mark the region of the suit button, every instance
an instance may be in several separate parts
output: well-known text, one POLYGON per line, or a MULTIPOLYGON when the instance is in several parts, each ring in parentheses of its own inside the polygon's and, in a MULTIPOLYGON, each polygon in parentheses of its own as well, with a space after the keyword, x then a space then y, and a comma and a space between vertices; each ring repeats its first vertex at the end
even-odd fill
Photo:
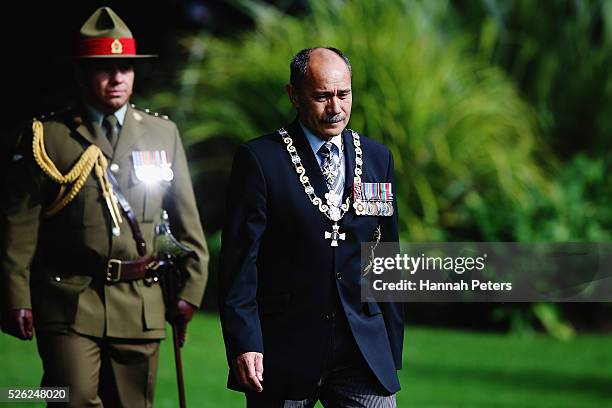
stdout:
POLYGON ((112 173, 118 173, 120 169, 119 165, 117 163, 113 163, 110 165, 110 169, 112 173))
POLYGON ((325 320, 331 320, 332 317, 331 314, 325 314, 324 316, 325 320))
POLYGON ((338 280, 342 279, 342 274, 340 273, 336 273, 336 276, 338 280))
POLYGON ((55 281, 60 282, 61 281, 61 277, 59 276, 55 276, 55 281))

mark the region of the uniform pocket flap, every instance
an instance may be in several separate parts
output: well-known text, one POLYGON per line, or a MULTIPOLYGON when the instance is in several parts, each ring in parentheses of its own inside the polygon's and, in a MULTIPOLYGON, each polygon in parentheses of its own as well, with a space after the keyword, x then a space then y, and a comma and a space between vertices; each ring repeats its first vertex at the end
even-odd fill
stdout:
POLYGON ((145 327, 149 330, 156 329, 161 329, 165 328, 165 314, 166 310, 162 293, 160 286, 156 284, 149 286, 145 284, 143 280, 136 281, 140 291, 143 301, 143 310, 145 327))
POLYGON ((78 275, 47 275, 46 280, 55 286, 60 287, 64 285, 70 285, 76 287, 80 289, 84 289, 89 285, 92 280, 92 277, 88 275, 78 275))

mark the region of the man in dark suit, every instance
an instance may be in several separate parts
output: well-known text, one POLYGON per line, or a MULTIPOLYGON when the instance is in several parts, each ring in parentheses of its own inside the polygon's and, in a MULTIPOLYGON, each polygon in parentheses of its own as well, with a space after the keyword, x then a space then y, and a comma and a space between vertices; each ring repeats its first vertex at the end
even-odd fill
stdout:
POLYGON ((286 128, 250 141, 239 148, 234 159, 230 188, 228 216, 222 239, 220 279, 220 313, 230 370, 228 388, 246 392, 247 407, 312 406, 319 400, 326 406, 394 407, 396 393, 400 387, 396 371, 402 367, 403 319, 401 305, 393 303, 362 302, 360 285, 363 280, 360 263, 360 243, 376 240, 398 242, 397 213, 392 191, 394 181, 392 156, 387 148, 346 128, 350 117, 352 101, 350 63, 342 51, 332 48, 315 48, 300 51, 291 61, 291 82, 287 87, 288 94, 298 113, 298 118, 286 128))

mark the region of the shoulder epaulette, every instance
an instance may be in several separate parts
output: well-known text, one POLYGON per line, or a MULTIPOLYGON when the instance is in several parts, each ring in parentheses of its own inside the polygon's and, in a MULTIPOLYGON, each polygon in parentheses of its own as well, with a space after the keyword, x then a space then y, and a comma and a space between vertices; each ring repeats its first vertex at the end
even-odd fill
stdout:
POLYGON ((56 112, 52 112, 45 114, 41 114, 32 118, 32 121, 44 121, 54 117, 55 115, 56 117, 56 112))
POLYGON ((147 108, 143 108, 139 107, 134 104, 131 104, 132 109, 136 109, 146 113, 153 116, 161 118, 167 120, 169 120, 169 116, 167 115, 152 111, 151 110, 147 108))
POLYGON ((72 107, 68 107, 57 112, 53 111, 45 114, 41 114, 32 118, 32 122, 37 121, 44 121, 49 120, 57 116, 59 116, 72 110, 72 107))

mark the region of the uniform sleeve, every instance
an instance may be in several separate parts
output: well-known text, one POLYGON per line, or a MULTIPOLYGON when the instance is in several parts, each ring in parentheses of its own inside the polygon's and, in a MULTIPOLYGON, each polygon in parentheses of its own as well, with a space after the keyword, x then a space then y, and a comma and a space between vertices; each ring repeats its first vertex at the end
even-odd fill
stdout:
MULTIPOLYGON (((391 347, 396 369, 400 369, 402 365, 403 337, 404 337, 404 312, 403 303, 399 302, 381 302, 379 305, 382 311, 391 347)), ((381 242, 394 243, 396 244, 395 252, 399 254, 398 216, 396 186, 395 182, 393 157, 389 151, 388 158, 387 180, 392 183, 394 214, 390 217, 381 217, 381 242)))
POLYGON ((30 267, 36 248, 41 213, 43 204, 43 188, 44 176, 33 160, 31 148, 31 132, 25 132, 20 139, 17 146, 9 157, 9 161, 6 167, 6 176, 2 186, 3 196, 0 212, 0 225, 2 229, 0 236, 0 281, 4 303, 2 307, 6 310, 26 308, 31 309, 30 288, 30 267))
POLYGON ((258 279, 257 258, 262 237, 265 231, 267 222, 266 211, 267 205, 266 182, 259 163, 250 149, 243 144, 238 150, 234 157, 228 197, 228 211, 225 225, 223 229, 219 278, 219 303, 221 323, 228 357, 229 360, 245 352, 263 352, 263 341, 256 298, 258 279))
POLYGON ((180 262, 186 273, 187 278, 184 287, 179 295, 180 298, 194 305, 200 307, 208 277, 209 254, 204 235, 195 198, 185 152, 180 137, 178 130, 175 126, 175 151, 173 163, 174 178, 170 189, 165 198, 164 207, 168 212, 171 229, 174 236, 183 244, 194 250, 193 254, 180 262))

